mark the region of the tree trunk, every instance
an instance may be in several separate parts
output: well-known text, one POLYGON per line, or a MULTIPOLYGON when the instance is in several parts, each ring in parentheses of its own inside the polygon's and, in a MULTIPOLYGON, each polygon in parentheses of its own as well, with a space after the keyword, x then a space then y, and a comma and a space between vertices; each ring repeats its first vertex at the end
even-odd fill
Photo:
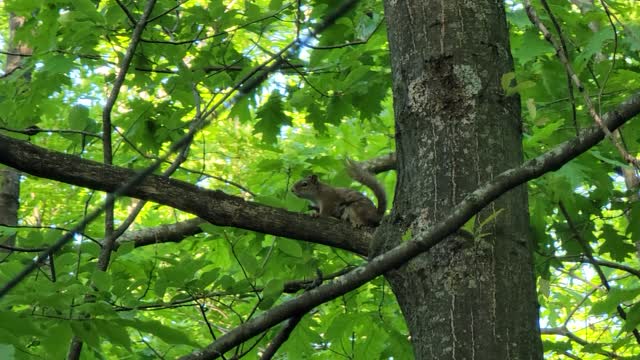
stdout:
MULTIPOLYGON (((504 6, 502 1, 444 1, 424 0, 396 1, 386 0, 385 6, 392 66, 398 166, 398 179, 392 215, 389 222, 402 228, 430 226, 441 219, 470 192, 502 171, 522 163, 520 104, 518 96, 507 96, 501 86, 502 75, 513 71, 504 6)), ((386 274, 406 318, 417 359, 542 359, 538 320, 538 311, 532 261, 532 246, 528 232, 527 189, 522 186, 509 192, 481 212, 476 218, 473 234, 462 231, 401 268, 386 274)), ((393 238, 391 226, 384 224, 379 230, 376 239, 393 238)), ((373 254, 394 244, 376 243, 372 248, 373 254)), ((395 230, 395 238, 398 242, 401 235, 395 230)))
MULTIPOLYGON (((12 226, 17 225, 17 215, 19 203, 20 182, 19 184, 20 173, 12 168, 0 166, 0 224, 12 226)), ((31 50, 26 46, 18 44, 14 44, 14 36, 16 29, 23 25, 25 18, 10 14, 9 19, 9 52, 5 66, 5 73, 10 73, 20 66, 21 62, 21 56, 10 54, 30 54, 31 50)), ((13 245, 15 241, 15 235, 5 237, 0 236, 0 244, 13 245)))
MULTIPOLYGON (((5 167, 0 165, 0 224, 12 226, 17 224, 17 216, 19 196, 19 181, 20 173, 12 168, 5 167)), ((0 244, 13 245, 15 241, 15 235, 4 237, 0 236, 0 244)), ((0 249, 1 253, 4 249, 0 249)))

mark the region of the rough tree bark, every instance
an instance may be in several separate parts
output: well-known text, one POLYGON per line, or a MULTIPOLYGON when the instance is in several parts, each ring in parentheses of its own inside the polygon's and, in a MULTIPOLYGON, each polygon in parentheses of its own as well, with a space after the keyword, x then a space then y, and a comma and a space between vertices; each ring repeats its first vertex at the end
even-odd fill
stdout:
MULTIPOLYGON (((19 193, 19 181, 20 173, 12 168, 5 167, 0 165, 0 224, 8 225, 12 226, 17 224, 17 217, 19 193)), ((8 236, 0 236, 0 244, 13 245, 15 240, 15 234, 8 236)), ((6 250, 0 249, 0 252, 6 250)))
MULTIPOLYGON (((20 182, 19 184, 20 173, 12 168, 0 166, 0 224, 3 224, 12 226, 17 224, 17 217, 19 202, 20 182)), ((30 54, 31 50, 27 47, 23 45, 15 45, 14 36, 16 29, 23 25, 25 18, 9 14, 9 46, 5 68, 5 73, 9 73, 14 71, 20 67, 22 59, 21 56, 11 54, 30 54)), ((15 241, 15 235, 4 237, 0 237, 0 244, 13 245, 15 241)), ((28 73, 24 75, 28 79, 29 75, 28 73)))
MULTIPOLYGON (((520 104, 518 96, 506 96, 501 86, 501 76, 513 70, 503 1, 471 1, 402 1, 386 0, 385 7, 392 66, 398 166, 398 180, 392 214, 379 230, 371 252, 375 254, 396 244, 410 226, 428 227, 440 220, 470 192, 499 173, 522 162, 520 104), (415 218, 426 214, 429 221, 411 225, 415 218)), ((542 359, 542 350, 539 333, 537 304, 532 261, 532 245, 528 236, 528 216, 526 188, 522 186, 507 193, 482 211, 476 218, 474 234, 454 236, 387 276, 401 307, 411 333, 416 359, 542 359)))

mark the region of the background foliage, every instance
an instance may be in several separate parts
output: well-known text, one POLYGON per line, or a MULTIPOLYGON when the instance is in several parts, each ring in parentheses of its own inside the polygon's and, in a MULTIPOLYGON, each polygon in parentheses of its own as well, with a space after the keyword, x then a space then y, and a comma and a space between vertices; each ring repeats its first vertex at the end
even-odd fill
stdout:
MULTIPOLYGON (((202 225, 204 232, 174 244, 158 244, 134 249, 131 244, 122 244, 112 258, 108 273, 95 269, 104 228, 97 220, 43 268, 3 299, 0 320, 0 358, 63 358, 73 334, 85 341, 84 358, 172 358, 182 355, 294 294, 283 292, 285 282, 316 279, 318 268, 325 276, 365 260, 341 250, 241 230, 202 225)), ((208 188, 217 189, 263 203, 302 212, 307 206, 287 191, 295 180, 313 171, 336 186, 352 185, 341 167, 345 155, 367 160, 394 150, 389 58, 381 2, 361 1, 356 8, 286 59, 283 68, 247 96, 226 101, 212 113, 212 122, 196 136, 186 160, 172 176, 208 188)), ((548 358, 577 357, 585 359, 640 356, 640 346, 630 332, 640 321, 640 268, 637 245, 640 241, 640 205, 616 171, 626 166, 611 144, 606 142, 557 171, 529 184, 531 224, 537 247, 536 265, 545 349, 548 358), (611 289, 607 291, 580 243, 584 239, 598 260, 611 262, 602 268, 611 289), (628 313, 626 322, 615 311, 620 304, 628 313)), ((148 165, 187 131, 190 120, 238 91, 242 79, 255 73, 254 68, 308 30, 340 3, 336 1, 299 2, 246 0, 224 2, 158 0, 112 114, 114 165, 139 169, 148 165)), ((102 110, 131 37, 132 23, 116 1, 68 0, 4 0, 0 21, 7 25, 9 12, 27 18, 14 40, 29 46, 34 54, 24 58, 23 67, 0 78, 0 131, 44 147, 102 161, 101 129, 102 110), (18 132, 33 125, 48 131, 32 135, 18 132)), ((549 6, 561 28, 572 63, 603 114, 637 89, 640 78, 640 9, 634 0, 598 2, 549 1, 549 6)), ((306 315, 280 351, 282 358, 410 358, 411 350, 403 317, 382 278, 306 315)), ((516 72, 504 75, 505 91, 522 96, 526 157, 534 157, 592 124, 576 88, 572 100, 564 69, 517 2, 506 1, 516 72)), ((17 232, 17 248, 44 248, 104 200, 104 194, 24 175, 21 185, 19 227, 0 227, 4 234, 17 232)), ((147 204, 130 230, 142 229, 184 220, 191 216, 165 206, 147 204)), ((0 253, 0 281, 5 282, 34 257, 33 252, 0 253)), ((639 153, 640 123, 631 121, 621 133, 632 155, 639 153)), ((238 349, 238 353, 256 358, 276 330, 238 349)), ((116 221, 126 218, 136 201, 122 198, 116 203, 116 221)), ((396 174, 385 173, 378 176, 392 195, 396 174)), ((125 0, 124 4, 137 20, 144 4, 125 0)), ((540 7, 538 11, 551 29, 551 16, 540 7)), ((8 28, 2 28, 2 48, 7 48, 8 28)))

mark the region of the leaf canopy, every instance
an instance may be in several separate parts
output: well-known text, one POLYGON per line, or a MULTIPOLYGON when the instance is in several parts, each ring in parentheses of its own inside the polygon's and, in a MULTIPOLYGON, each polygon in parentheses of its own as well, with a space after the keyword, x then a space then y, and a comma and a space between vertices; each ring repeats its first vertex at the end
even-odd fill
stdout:
MULTIPOLYGON (((298 213, 308 206, 288 191, 294 181, 312 172, 336 186, 352 186, 341 164, 346 156, 362 160, 388 154, 395 149, 389 54, 381 1, 364 0, 329 28, 286 56, 279 70, 245 96, 236 95, 243 82, 259 73, 263 62, 304 35, 340 4, 335 0, 320 0, 304 3, 269 0, 220 2, 159 0, 155 6, 135 52, 112 114, 113 165, 135 169, 146 167, 186 133, 192 120, 206 112, 210 123, 195 135, 186 160, 171 177, 298 213)), ((11 311, 0 312, 0 358, 64 357, 72 337, 77 336, 91 349, 83 357, 123 358, 134 352, 142 358, 177 357, 209 343, 212 338, 287 299, 321 274, 329 275, 365 261, 354 254, 324 246, 208 224, 181 241, 134 248, 125 242, 113 254, 107 273, 96 269, 104 228, 102 219, 92 223, 38 272, 1 300, 11 311)), ((529 208, 536 251, 541 327, 551 329, 566 328, 584 343, 556 330, 543 337, 546 354, 551 359, 570 354, 586 359, 600 359, 613 354, 630 358, 640 355, 640 347, 629 332, 640 323, 637 245, 640 241, 640 207, 636 193, 627 190, 618 170, 628 168, 610 141, 606 142, 557 171, 529 183, 529 208), (611 291, 606 291, 578 239, 590 244, 609 281, 611 291), (617 305, 629 311, 625 322, 616 315, 617 305), (560 202, 566 207, 570 220, 559 209, 560 202)), ((129 15, 115 1, 69 0, 4 0, 0 20, 7 25, 10 13, 26 18, 24 25, 16 30, 12 41, 31 49, 18 69, 4 74, 0 88, 1 132, 50 149, 102 162, 102 113, 129 45, 134 23, 144 10, 141 2, 123 1, 129 15), (45 130, 32 136, 23 130, 33 126, 45 130)), ((280 351, 288 358, 410 358, 412 353, 404 319, 384 279, 378 279, 306 315, 280 351)), ((506 2, 515 72, 503 76, 504 92, 521 96, 525 153, 529 159, 574 136, 577 130, 593 125, 577 89, 569 91, 565 70, 518 3, 506 2)), ((601 4, 581 8, 567 1, 549 1, 554 16, 560 20, 572 64, 603 114, 638 89, 640 78, 640 9, 633 0, 606 1, 611 19, 601 4)), ((45 248, 105 200, 101 192, 22 175, 19 227, 0 227, 0 235, 17 234, 16 247, 45 248)), ((190 215, 164 205, 147 203, 129 230, 143 230, 190 219, 190 215)), ((0 282, 5 283, 33 259, 33 253, 17 252, 0 260, 0 282)), ((640 121, 631 122, 620 131, 631 154, 640 153, 640 121)), ((237 351, 255 359, 279 329, 237 351)), ((137 201, 123 197, 115 204, 116 225, 125 219, 137 201)), ((395 173, 378 174, 389 194, 393 194, 395 173)), ((2 45, 9 42, 9 27, 2 27, 2 45)), ((551 29, 550 15, 539 11, 551 29)))

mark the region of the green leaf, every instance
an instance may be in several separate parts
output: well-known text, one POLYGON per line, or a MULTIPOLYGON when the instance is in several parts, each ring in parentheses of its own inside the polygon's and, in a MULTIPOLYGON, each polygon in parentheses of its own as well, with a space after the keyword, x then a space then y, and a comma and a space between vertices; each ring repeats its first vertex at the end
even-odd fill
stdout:
POLYGON ((90 314, 97 316, 115 317, 117 314, 112 305, 104 301, 100 300, 93 302, 86 302, 75 307, 75 310, 81 313, 90 314))
POLYGON ((250 110, 252 105, 248 97, 243 97, 233 104, 230 113, 230 117, 238 120, 242 122, 248 121, 251 117, 251 112, 250 110))
MULTIPOLYGON (((43 233, 40 231, 28 231, 30 232, 26 233, 21 242, 21 245, 27 247, 35 247, 40 246, 46 242, 44 242, 43 233)), ((54 238, 54 239, 58 237, 55 233, 51 232, 50 234, 52 234, 54 238)), ((48 242, 46 243, 50 243, 52 242, 48 242)))
POLYGON ((97 10, 96 4, 90 0, 73 0, 73 6, 81 13, 87 18, 94 22, 102 25, 105 21, 103 17, 97 10))
POLYGON ((582 345, 585 352, 594 353, 601 353, 605 350, 601 344, 593 343, 587 343, 582 345))
POLYGON ((0 314, 0 327, 5 329, 15 336, 39 336, 45 334, 42 330, 36 326, 34 322, 30 321, 30 317, 26 314, 7 311, 2 311, 0 314))
POLYGON ((326 337, 330 339, 337 340, 351 335, 353 331, 357 324, 358 318, 351 314, 343 314, 334 317, 326 331, 326 337))
POLYGON ((353 86, 356 84, 360 83, 365 77, 365 76, 369 74, 369 70, 368 67, 362 66, 353 69, 347 76, 343 82, 345 87, 353 86))
POLYGON ((92 278, 92 282, 99 290, 104 291, 108 291, 110 288, 112 283, 110 274, 106 272, 98 270, 97 270, 93 273, 92 278))
MULTIPOLYGON (((626 230, 626 234, 630 235, 632 242, 636 243, 640 242, 640 221, 629 221, 626 230)), ((629 219, 640 219, 640 202, 635 202, 631 208, 629 215, 629 219)))
POLYGON ((249 274, 253 275, 257 274, 261 271, 261 267, 256 257, 249 253, 245 252, 237 253, 238 260, 243 267, 249 274))
POLYGON ((344 97, 332 97, 327 107, 327 112, 324 118, 324 123, 334 124, 335 125, 339 124, 341 120, 347 115, 349 115, 353 107, 348 102, 344 97))
POLYGON ((269 172, 273 171, 277 172, 282 170, 285 166, 283 160, 281 159, 265 159, 260 161, 257 165, 257 169, 260 171, 265 172, 269 172))
POLYGON ((411 345, 406 334, 398 331, 395 327, 391 326, 387 329, 387 333, 390 339, 385 343, 386 349, 382 353, 380 357, 382 359, 396 358, 401 359, 408 359, 414 356, 413 350, 411 345))
POLYGON ((602 51, 604 43, 613 39, 613 30, 609 27, 603 27, 603 28, 594 33, 589 40, 586 46, 584 47, 576 58, 575 64, 575 68, 578 72, 582 70, 593 56, 602 51))
POLYGON ((514 86, 510 86, 506 91, 506 95, 508 96, 512 95, 516 93, 523 93, 524 90, 530 89, 535 87, 536 86, 535 82, 531 81, 520 81, 514 86))
POLYGON ((80 105, 75 105, 70 110, 68 119, 69 123, 69 128, 75 130, 85 130, 91 126, 91 120, 89 117, 89 110, 86 106, 80 105))
POLYGON ((115 321, 107 320, 95 319, 94 322, 102 335, 111 342, 115 344, 119 345, 127 349, 127 350, 131 350, 131 342, 130 337, 125 327, 121 325, 118 325, 115 321))
POLYGON ((283 5, 283 0, 271 0, 269 3, 269 10, 274 11, 281 9, 283 5))
POLYGON ((412 229, 410 228, 408 228, 404 233, 401 238, 402 242, 406 242, 411 240, 413 238, 412 229))
POLYGON ((245 14, 249 19, 258 18, 261 16, 261 11, 260 7, 256 4, 251 2, 245 2, 245 14))
POLYGON ((171 327, 169 327, 157 321, 149 320, 127 319, 116 319, 112 321, 119 326, 130 327, 140 331, 140 332, 154 335, 158 337, 168 344, 185 345, 189 345, 195 347, 200 347, 200 345, 184 333, 171 327))
POLYGON ((198 280, 199 287, 203 288, 215 282, 220 276, 220 270, 221 269, 217 268, 212 270, 204 272, 205 273, 201 274, 198 280))
POLYGON ((549 122, 545 124, 541 128, 536 128, 533 135, 525 137, 525 146, 533 146, 534 143, 543 143, 554 133, 562 126, 562 121, 555 121, 553 122, 549 122))
POLYGON ((640 303, 635 303, 627 312, 627 318, 623 326, 623 330, 626 331, 631 331, 635 329, 640 322, 640 303))
POLYGON ((37 9, 39 9, 43 2, 42 0, 13 0, 11 1, 4 1, 4 10, 8 12, 14 12, 18 15, 28 15, 37 9))
POLYGON ((57 268, 58 267, 63 267, 71 265, 76 263, 78 259, 77 258, 77 254, 71 253, 65 253, 53 258, 55 262, 57 268))
POLYGON ((284 281, 281 279, 271 279, 265 286, 263 292, 263 296, 262 300, 259 305, 260 309, 264 310, 268 309, 273 305, 283 292, 284 288, 284 281))
POLYGON ((504 211, 504 208, 500 208, 490 213, 492 214, 486 217, 479 225, 479 229, 480 231, 487 225, 495 221, 498 216, 504 211))
POLYGON ((278 238, 277 247, 279 250, 288 255, 294 257, 302 257, 302 248, 297 241, 283 238, 278 238))
POLYGON ((528 63, 553 52, 553 47, 541 37, 536 28, 530 28, 523 34, 521 38, 517 40, 517 46, 514 51, 517 55, 516 58, 519 63, 524 64, 528 63))
POLYGON ((0 344, 0 358, 5 359, 14 359, 15 357, 15 347, 9 344, 0 344))
POLYGON ((600 314, 611 314, 616 311, 616 307, 624 302, 634 300, 640 293, 640 288, 626 289, 611 288, 611 289, 607 295, 606 299, 593 304, 592 308, 590 313, 595 315, 600 314))
POLYGON ((48 357, 54 359, 62 359, 66 357, 68 350, 68 346, 72 337, 72 330, 69 321, 57 321, 46 329, 49 334, 55 334, 55 336, 47 336, 41 338, 43 348, 48 357))
POLYGON ((536 106, 535 101, 533 98, 529 98, 526 102, 526 106, 529 113, 529 117, 532 119, 535 119, 537 114, 537 110, 536 106))
POLYGON ((593 149, 589 151, 589 154, 593 156, 597 159, 617 167, 626 167, 627 165, 619 160, 602 155, 599 151, 593 149))
POLYGON ((284 110, 282 96, 277 91, 273 91, 269 97, 268 101, 262 106, 260 108, 257 113, 257 118, 261 119, 259 120, 254 127, 254 133, 261 133, 263 141, 270 143, 275 143, 277 138, 283 125, 291 125, 291 118, 284 113, 284 110))
POLYGON ((508 92, 512 85, 515 79, 515 73, 513 72, 510 72, 503 74, 501 78, 501 86, 505 93, 508 92))
POLYGON ((232 277, 228 275, 224 275, 221 277, 216 282, 216 286, 220 287, 225 290, 229 290, 233 288, 233 287, 236 283, 235 279, 232 277))
POLYGON ((90 320, 76 320, 70 322, 71 328, 76 336, 80 337, 82 341, 86 343, 98 352, 100 349, 99 330, 95 327, 95 323, 90 320))
POLYGON ((518 28, 524 28, 531 27, 532 25, 524 10, 520 9, 521 10, 516 10, 512 8, 507 11, 507 17, 508 21, 518 28))
POLYGON ((601 238, 604 239, 604 243, 599 247, 599 252, 604 254, 608 253, 614 261, 622 262, 629 256, 636 253, 636 247, 630 243, 609 224, 603 226, 601 238))
POLYGON ((133 241, 125 241, 127 242, 123 242, 119 243, 116 252, 117 256, 121 256, 125 255, 129 253, 135 249, 135 242, 133 241))
POLYGON ((72 60, 65 56, 61 55, 53 55, 49 57, 48 61, 46 61, 42 70, 43 72, 47 72, 53 74, 64 74, 68 72, 75 67, 75 65, 72 60))
POLYGON ((571 342, 567 341, 553 341, 543 340, 543 346, 546 352, 547 351, 554 351, 562 353, 563 352, 572 350, 572 346, 571 342))
POLYGON ((356 38, 364 40, 370 37, 378 27, 381 21, 382 15, 378 13, 372 11, 362 12, 361 16, 358 17, 355 31, 356 35, 356 38))

